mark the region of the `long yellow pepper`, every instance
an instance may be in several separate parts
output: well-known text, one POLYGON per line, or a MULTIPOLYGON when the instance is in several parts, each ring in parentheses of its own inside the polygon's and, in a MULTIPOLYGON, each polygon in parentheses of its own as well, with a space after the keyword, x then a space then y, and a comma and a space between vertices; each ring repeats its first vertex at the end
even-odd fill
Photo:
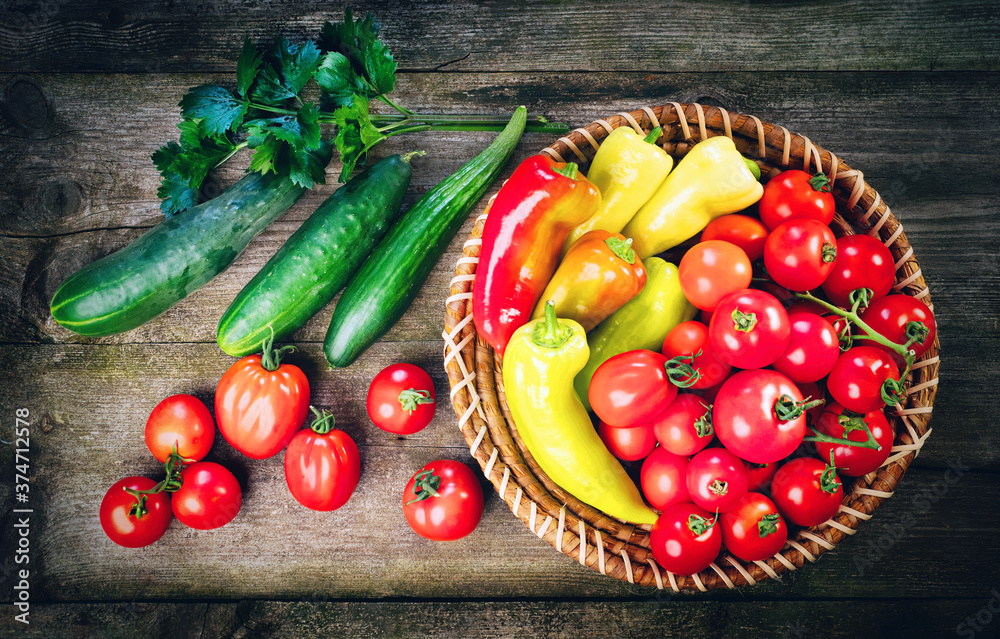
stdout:
POLYGON ((696 144, 667 177, 654 195, 640 209, 622 231, 624 235, 634 239, 633 248, 641 259, 660 253, 681 243, 697 234, 712 220, 723 215, 742 210, 761 199, 763 188, 748 165, 753 163, 742 156, 731 139, 718 135, 696 144))
POLYGON ((521 439, 543 471, 558 485, 578 499, 616 518, 639 524, 654 524, 658 516, 643 500, 637 488, 621 465, 604 446, 573 387, 573 379, 587 361, 589 352, 584 329, 575 320, 558 320, 552 303, 546 305, 546 318, 532 321, 516 330, 507 346, 503 360, 503 377, 508 405, 521 439))

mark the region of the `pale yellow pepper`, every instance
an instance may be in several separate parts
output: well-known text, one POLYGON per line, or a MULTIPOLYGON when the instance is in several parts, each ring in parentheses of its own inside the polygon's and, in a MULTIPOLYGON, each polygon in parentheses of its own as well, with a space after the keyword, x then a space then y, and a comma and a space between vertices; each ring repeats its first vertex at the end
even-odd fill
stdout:
POLYGON ((716 136, 696 144, 667 177, 660 187, 635 215, 621 232, 626 236, 634 239, 633 248, 641 259, 663 252, 694 236, 715 218, 742 210, 758 201, 764 189, 747 164, 753 163, 740 154, 732 140, 724 136, 716 136))
POLYGON ((584 234, 593 230, 603 230, 613 233, 619 233, 642 206, 653 194, 668 175, 673 165, 673 159, 656 142, 662 131, 659 127, 653 129, 644 139, 630 127, 618 127, 603 141, 591 162, 587 177, 599 190, 602 196, 600 208, 590 219, 572 230, 563 247, 563 256, 567 253, 570 246, 584 234))

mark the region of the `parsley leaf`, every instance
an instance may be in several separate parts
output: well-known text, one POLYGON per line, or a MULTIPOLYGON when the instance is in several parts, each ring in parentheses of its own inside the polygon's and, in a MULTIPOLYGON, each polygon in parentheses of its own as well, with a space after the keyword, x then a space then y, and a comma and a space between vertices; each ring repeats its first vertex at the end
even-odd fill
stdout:
POLYGON ((248 140, 248 146, 254 149, 249 170, 266 174, 275 170, 275 164, 278 156, 285 144, 279 141, 272 135, 264 133, 258 137, 251 136, 248 140))
POLYGON ((331 51, 325 55, 315 75, 317 83, 324 90, 324 98, 328 98, 339 107, 348 103, 355 93, 368 93, 368 86, 365 80, 354 71, 348 58, 336 51, 331 51))
POLYGON ((231 155, 238 147, 224 135, 201 137, 202 123, 197 120, 184 120, 177 126, 181 131, 180 145, 176 142, 170 142, 153 153, 152 158, 163 179, 157 195, 163 200, 160 207, 167 218, 198 203, 201 186, 209 171, 231 155))
POLYGON ((277 55, 277 60, 283 80, 283 85, 296 96, 309 81, 319 66, 321 53, 315 44, 311 41, 307 41, 302 45, 294 45, 285 40, 281 40, 275 47, 277 55))
POLYGON ((335 140, 336 147, 341 157, 343 168, 339 178, 339 182, 346 182, 349 178, 358 162, 363 160, 368 150, 373 146, 387 137, 370 122, 368 111, 368 100, 364 96, 354 95, 349 103, 337 109, 333 114, 334 120, 338 130, 335 140))
POLYGON ((270 64, 262 66, 255 85, 251 94, 253 101, 271 105, 282 105, 285 100, 295 97, 295 92, 289 90, 283 83, 277 72, 270 64))
POLYGON ((237 62, 237 84, 239 95, 246 97, 256 77, 262 61, 262 55, 259 55, 257 48, 247 35, 237 62))
POLYGON ((361 76, 365 82, 364 93, 369 97, 391 92, 394 88, 397 65, 386 47, 378 38, 379 27, 371 13, 364 20, 355 22, 349 7, 345 11, 344 21, 337 23, 326 22, 321 32, 321 45, 325 51, 338 52, 347 58, 356 74, 361 76))
POLYGON ((202 85, 191 89, 184 95, 179 104, 183 118, 192 120, 201 119, 200 128, 204 135, 219 135, 230 129, 236 129, 241 124, 249 106, 247 101, 237 99, 225 88, 215 85, 202 85))

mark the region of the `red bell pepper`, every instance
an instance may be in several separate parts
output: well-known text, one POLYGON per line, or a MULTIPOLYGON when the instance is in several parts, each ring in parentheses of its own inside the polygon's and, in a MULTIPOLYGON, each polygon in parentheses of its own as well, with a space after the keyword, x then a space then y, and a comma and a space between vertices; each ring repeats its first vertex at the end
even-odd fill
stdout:
POLYGON ((564 241, 572 229, 592 217, 600 205, 600 194, 597 188, 578 172, 576 164, 557 163, 543 154, 526 158, 501 189, 493 203, 483 230, 481 251, 473 288, 473 315, 478 334, 489 342, 501 357, 513 333, 530 320, 533 309, 556 269, 564 241))

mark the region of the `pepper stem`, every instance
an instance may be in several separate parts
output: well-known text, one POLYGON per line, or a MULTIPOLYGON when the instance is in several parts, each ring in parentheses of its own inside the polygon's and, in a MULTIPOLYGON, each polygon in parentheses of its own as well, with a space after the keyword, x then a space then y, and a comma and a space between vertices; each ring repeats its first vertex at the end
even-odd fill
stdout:
POLYGON ((653 129, 647 134, 643 141, 647 143, 654 144, 658 140, 662 133, 662 127, 657 127, 653 129))
POLYGON ((313 406, 310 406, 310 411, 314 414, 315 418, 311 425, 311 429, 318 434, 323 435, 327 434, 334 428, 335 422, 333 414, 329 411, 325 409, 320 410, 313 406))
POLYGON ((544 319, 538 320, 535 325, 532 337, 535 344, 539 346, 555 349, 562 347, 573 335, 572 328, 561 323, 556 316, 555 305, 554 301, 548 300, 545 305, 545 314, 544 319))
POLYGON ((632 238, 623 239, 617 236, 612 236, 605 240, 605 243, 614 255, 631 265, 635 263, 636 255, 635 251, 631 247, 633 242, 632 238))
POLYGON ((578 173, 578 164, 571 162, 566 164, 563 168, 553 169, 553 171, 559 174, 572 180, 576 180, 578 173))
POLYGON ((414 387, 406 390, 401 391, 398 397, 398 401, 400 402, 402 409, 410 413, 416 410, 417 406, 421 404, 432 404, 436 401, 430 397, 430 390, 416 390, 414 387))
POLYGON ((747 167, 750 171, 754 178, 759 181, 761 177, 761 170, 758 164, 752 160, 748 158, 744 157, 744 161, 747 167))

